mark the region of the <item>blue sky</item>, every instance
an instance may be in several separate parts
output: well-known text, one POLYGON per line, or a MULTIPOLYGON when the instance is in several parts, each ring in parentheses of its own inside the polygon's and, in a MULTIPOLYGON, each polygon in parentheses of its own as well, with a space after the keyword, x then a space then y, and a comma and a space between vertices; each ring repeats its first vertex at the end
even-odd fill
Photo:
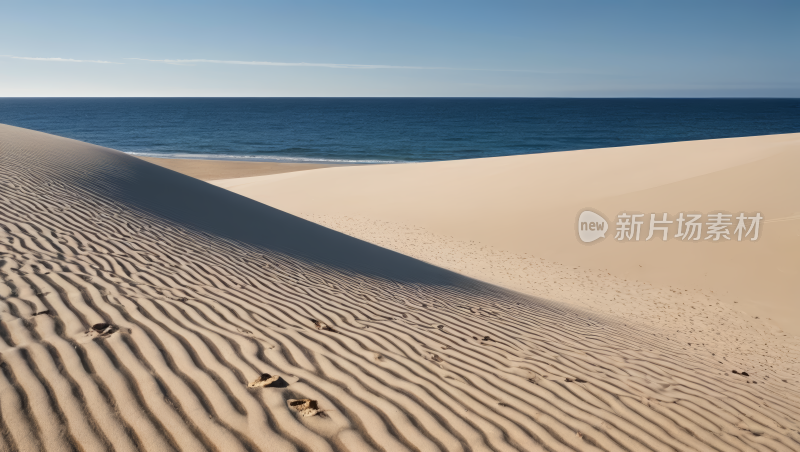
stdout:
POLYGON ((705 2, 605 1, 457 1, 363 1, 206 2, 160 1, 0 1, 0 96, 497 96, 527 97, 550 96, 589 97, 800 97, 800 1, 705 2))

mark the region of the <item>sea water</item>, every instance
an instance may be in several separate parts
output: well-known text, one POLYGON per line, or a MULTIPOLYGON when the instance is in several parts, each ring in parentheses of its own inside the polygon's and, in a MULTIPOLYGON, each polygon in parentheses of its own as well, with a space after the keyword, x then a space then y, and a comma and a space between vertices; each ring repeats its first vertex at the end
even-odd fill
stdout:
POLYGON ((0 122, 89 142, 139 156, 206 158, 263 161, 370 163, 451 160, 693 140, 800 132, 800 99, 580 99, 558 98, 0 98, 0 122))

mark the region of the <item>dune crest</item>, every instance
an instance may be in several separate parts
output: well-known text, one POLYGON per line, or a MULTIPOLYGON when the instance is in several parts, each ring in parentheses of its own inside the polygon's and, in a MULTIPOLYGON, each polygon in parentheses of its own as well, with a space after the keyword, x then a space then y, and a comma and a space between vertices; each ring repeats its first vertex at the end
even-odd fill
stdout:
POLYGON ((800 392, 771 372, 729 368, 709 356, 687 349, 660 332, 566 305, 501 289, 357 240, 204 183, 105 148, 8 126, 0 128, 0 450, 296 450, 319 451, 350 450, 609 450, 786 450, 800 449, 800 392))

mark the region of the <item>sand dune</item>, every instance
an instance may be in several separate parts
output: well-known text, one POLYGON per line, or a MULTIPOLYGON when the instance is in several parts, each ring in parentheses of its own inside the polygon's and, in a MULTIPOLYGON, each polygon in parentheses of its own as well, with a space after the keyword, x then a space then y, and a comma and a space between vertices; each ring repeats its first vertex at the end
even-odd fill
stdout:
POLYGON ((800 181, 795 171, 800 165, 800 133, 759 137, 714 140, 420 164, 343 168, 214 182, 215 184, 291 213, 359 217, 425 228, 431 232, 559 262, 606 270, 617 276, 658 284, 710 290, 754 315, 772 319, 782 328, 800 336, 800 258, 800 233, 800 181), (678 240, 620 243, 609 239, 588 247, 576 240, 575 225, 578 212, 588 207, 601 211, 612 224, 618 212, 669 213, 674 217, 680 212, 760 212, 766 219, 759 242, 689 243, 678 240))
POLYGON ((214 181, 215 184, 359 238, 474 277, 537 296, 556 299, 673 332, 681 342, 699 344, 739 365, 777 367, 796 376, 800 371, 800 233, 800 180, 793 174, 800 163, 800 134, 715 140, 421 164, 342 168, 266 177, 214 181), (678 239, 645 241, 646 229, 637 243, 619 243, 613 239, 615 215, 620 212, 669 213, 673 221, 679 212, 719 212, 759 212, 766 217, 759 240, 687 243, 678 239), (579 242, 575 230, 577 214, 588 206, 603 213, 612 223, 607 239, 589 246, 579 242))
POLYGON ((0 128, 0 450, 310 450, 500 450, 675 451, 698 450, 787 451, 800 449, 800 396, 796 382, 783 382, 777 372, 730 368, 710 354, 667 338, 669 333, 493 286, 338 233, 213 186, 105 148, 8 126, 0 128))

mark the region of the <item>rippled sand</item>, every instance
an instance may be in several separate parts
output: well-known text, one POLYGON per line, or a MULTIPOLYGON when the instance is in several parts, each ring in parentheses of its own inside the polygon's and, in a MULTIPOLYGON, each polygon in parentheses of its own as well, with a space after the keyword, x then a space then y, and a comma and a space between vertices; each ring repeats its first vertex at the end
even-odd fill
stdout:
POLYGON ((800 450, 800 396, 796 387, 771 374, 743 375, 667 338, 666 333, 575 306, 502 289, 341 234, 213 186, 105 148, 8 126, 0 129, 0 450, 310 450, 588 450, 800 450))

